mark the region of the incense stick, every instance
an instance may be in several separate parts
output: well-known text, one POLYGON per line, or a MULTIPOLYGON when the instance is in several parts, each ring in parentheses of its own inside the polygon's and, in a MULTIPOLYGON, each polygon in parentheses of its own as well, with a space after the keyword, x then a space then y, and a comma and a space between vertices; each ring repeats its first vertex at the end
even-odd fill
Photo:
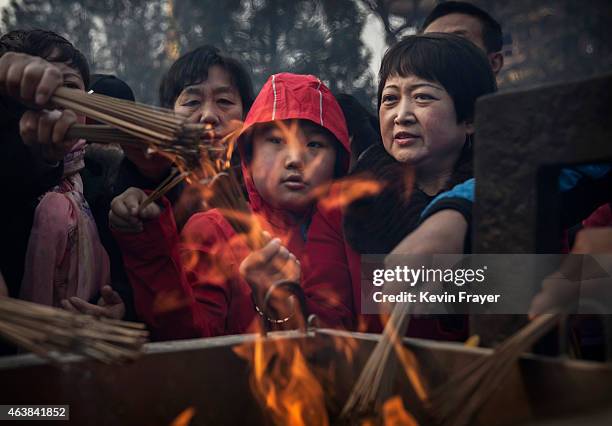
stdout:
POLYGON ((137 214, 139 215, 147 206, 156 201, 181 182, 191 173, 187 172, 183 172, 176 175, 177 170, 174 170, 155 190, 151 192, 143 202, 139 206, 137 214))
MULTIPOLYGON (((94 119, 110 125, 133 137, 146 141, 155 148, 160 150, 164 148, 176 155, 186 168, 190 169, 197 168, 201 154, 200 149, 207 130, 205 125, 187 123, 185 117, 177 116, 173 111, 110 97, 94 93, 90 94, 74 89, 60 87, 54 93, 50 101, 61 107, 70 109, 94 119)), ((73 127, 72 134, 79 131, 83 131, 83 127, 73 127)), ((103 130, 99 128, 87 130, 98 132, 98 137, 103 130)), ((96 135, 89 134, 90 140, 96 135)))
POLYGON ((382 388, 387 386, 393 375, 396 359, 390 360, 393 348, 397 347, 405 333, 409 324, 411 304, 407 303, 399 303, 395 305, 379 341, 368 359, 340 415, 346 419, 355 414, 365 414, 374 410, 376 403, 385 395, 380 395, 382 388))
MULTIPOLYGON (((117 99, 93 93, 91 95, 75 89, 58 88, 50 100, 57 105, 68 108, 114 127, 131 136, 122 135, 109 128, 74 125, 71 135, 107 142, 113 141, 113 136, 118 138, 114 141, 133 144, 142 139, 150 148, 176 155, 179 168, 183 170, 194 171, 210 183, 213 195, 208 201, 209 206, 218 208, 238 233, 247 235, 250 248, 255 249, 262 247, 265 242, 261 230, 246 201, 236 178, 232 172, 224 172, 229 166, 229 160, 235 145, 235 137, 238 132, 227 136, 229 142, 225 144, 226 155, 224 159, 215 158, 218 148, 210 144, 202 151, 202 139, 207 130, 206 126, 185 123, 185 117, 179 117, 169 110, 117 99)), ((168 187, 164 186, 159 188, 151 198, 159 196, 168 187)))
MULTIPOLYGON (((560 313, 552 313, 538 317, 505 341, 490 355, 476 360, 457 373, 427 396, 422 388, 418 390, 434 418, 442 425, 466 426, 487 399, 511 371, 519 356, 559 322, 560 313)), ((387 396, 381 394, 381 389, 388 387, 393 378, 395 358, 391 359, 391 350, 395 345, 396 351, 402 348, 401 339, 406 331, 409 320, 410 304, 404 303, 395 306, 379 341, 364 367, 340 415, 346 419, 353 415, 365 414, 374 411, 376 403, 387 396)), ((417 380, 417 385, 421 387, 421 381, 417 380)))
MULTIPOLYGON (((88 143, 109 144, 118 144, 124 146, 132 146, 144 149, 151 149, 167 154, 172 157, 177 156, 187 158, 199 156, 203 150, 210 153, 222 154, 227 149, 222 146, 213 146, 209 141, 204 139, 199 141, 197 146, 190 145, 188 141, 178 140, 174 143, 170 144, 140 138, 108 125, 89 125, 75 124, 69 130, 67 134, 67 139, 85 139, 88 143)), ((204 132, 204 126, 201 127, 204 132)))
POLYGON ((493 392, 508 376, 521 354, 529 348, 540 338, 554 327, 560 321, 561 313, 550 313, 539 316, 501 344, 488 356, 475 360, 449 379, 444 385, 432 392, 428 400, 428 407, 433 416, 440 424, 447 425, 462 426, 467 425, 493 392))
POLYGON ((116 320, 98 319, 88 315, 72 313, 61 309, 5 297, 0 297, 0 335, 16 345, 52 361, 58 361, 60 353, 75 353, 107 363, 135 360, 141 353, 141 347, 146 342, 148 333, 141 324, 116 320))

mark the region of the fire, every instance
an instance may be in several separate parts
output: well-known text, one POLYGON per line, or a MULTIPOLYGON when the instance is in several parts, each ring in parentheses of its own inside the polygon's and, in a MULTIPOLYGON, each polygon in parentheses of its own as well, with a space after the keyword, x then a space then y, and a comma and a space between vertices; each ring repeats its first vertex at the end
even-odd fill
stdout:
POLYGON ((391 339, 394 349, 401 366, 402 367, 414 390, 420 400, 425 401, 428 397, 427 388, 422 376, 421 376, 417 358, 415 357, 414 353, 403 345, 401 339, 395 334, 391 339))
POLYGON ((478 347, 480 344, 480 336, 478 335, 472 335, 464 342, 464 346, 469 347, 478 347))
POLYGON ((300 426, 304 425, 325 426, 330 425, 326 409, 323 388, 310 369, 299 342, 294 340, 282 339, 269 339, 259 338, 253 346, 247 345, 236 349, 237 354, 252 362, 251 386, 257 398, 269 414, 274 424, 279 425, 300 426))
POLYGON ((182 308, 189 303, 189 300, 177 290, 175 291, 170 291, 160 292, 155 298, 153 304, 153 312, 159 314, 163 314, 171 312, 182 308))
POLYGON ((383 405, 383 424, 386 426, 418 426, 418 422, 405 408, 402 400, 400 396, 394 396, 387 400, 383 405))
POLYGON ((334 190, 330 191, 328 196, 328 188, 321 188, 318 195, 321 200, 321 208, 329 210, 336 208, 343 208, 351 204, 352 202, 361 198, 377 195, 384 188, 381 182, 371 179, 365 179, 361 177, 347 177, 337 182, 334 186, 334 190))
POLYGON ((171 422, 170 426, 188 426, 191 422, 192 419, 195 414, 196 411, 194 407, 189 407, 184 410, 171 422))

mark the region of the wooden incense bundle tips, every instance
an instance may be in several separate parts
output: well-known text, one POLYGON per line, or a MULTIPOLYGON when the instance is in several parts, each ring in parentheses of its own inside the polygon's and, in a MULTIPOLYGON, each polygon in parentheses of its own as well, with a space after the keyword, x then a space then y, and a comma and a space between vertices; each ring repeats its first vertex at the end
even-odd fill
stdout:
MULTIPOLYGON (((229 135, 227 140, 222 144, 210 137, 211 130, 200 124, 186 123, 184 117, 177 116, 170 110, 158 108, 93 93, 89 94, 74 89, 58 88, 51 99, 53 103, 80 113, 107 124, 132 137, 121 135, 108 128, 87 126, 73 126, 69 135, 99 142, 134 144, 142 139, 152 149, 173 155, 181 161, 175 161, 181 169, 196 171, 198 175, 210 180, 215 194, 209 205, 219 208, 237 232, 247 234, 251 248, 260 248, 263 244, 263 239, 255 221, 245 218, 252 215, 235 177, 229 173, 224 173, 223 170, 229 168, 230 158, 235 145, 235 134, 229 135)), ((158 188, 158 193, 163 193, 167 186, 158 188)))
POLYGON ((148 335, 143 324, 107 319, 98 319, 88 315, 77 314, 56 308, 0 296, 0 336, 11 342, 17 346, 53 361, 59 360, 61 353, 77 354, 103 362, 110 363, 134 360, 141 354, 142 345, 147 341, 148 335))
MULTIPOLYGON (((197 169, 200 161, 201 147, 206 144, 207 129, 205 125, 186 123, 185 117, 178 116, 171 110, 146 105, 93 93, 89 94, 75 89, 60 87, 55 92, 50 101, 61 107, 67 108, 96 120, 107 124, 136 139, 123 139, 124 143, 133 143, 137 140, 146 141, 151 148, 174 155, 189 169, 197 169)), ((90 126, 74 126, 69 134, 73 137, 80 137, 93 141, 98 137, 100 142, 107 139, 110 135, 110 130, 101 128, 83 129, 90 126)), ((119 137, 115 142, 120 142, 123 137, 119 137)))

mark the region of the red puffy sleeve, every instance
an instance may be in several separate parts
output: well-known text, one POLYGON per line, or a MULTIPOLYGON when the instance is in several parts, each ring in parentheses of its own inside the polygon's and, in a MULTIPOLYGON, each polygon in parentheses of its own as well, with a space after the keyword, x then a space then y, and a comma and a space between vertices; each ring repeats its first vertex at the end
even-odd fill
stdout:
POLYGON ((120 245, 127 273, 134 292, 135 305, 137 314, 149 327, 154 340, 163 340, 202 337, 223 334, 230 295, 226 271, 220 271, 213 259, 216 254, 228 256, 229 251, 221 251, 219 247, 227 247, 228 233, 232 230, 218 212, 211 211, 194 215, 184 227, 182 237, 179 237, 170 204, 164 198, 164 211, 158 219, 146 222, 142 233, 126 233, 113 231, 115 237, 120 245))
POLYGON ((313 216, 307 238, 304 260, 305 261, 303 287, 309 311, 317 315, 324 326, 330 327, 353 328, 355 321, 354 290, 359 291, 354 285, 353 281, 359 282, 359 256, 355 264, 354 256, 348 254, 342 231, 342 217, 340 209, 318 209, 313 216))

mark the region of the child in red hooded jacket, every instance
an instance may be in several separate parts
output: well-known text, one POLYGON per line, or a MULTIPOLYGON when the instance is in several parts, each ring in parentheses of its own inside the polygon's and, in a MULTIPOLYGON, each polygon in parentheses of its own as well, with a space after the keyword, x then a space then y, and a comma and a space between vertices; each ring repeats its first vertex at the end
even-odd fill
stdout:
POLYGON ((349 139, 342 111, 328 88, 317 77, 282 73, 271 76, 260 92, 246 118, 238 144, 241 155, 242 170, 252 212, 259 217, 262 227, 274 238, 262 249, 251 253, 242 235, 238 235, 218 210, 214 209, 193 215, 179 236, 168 203, 164 200, 163 210, 153 202, 137 216, 138 207, 147 196, 143 191, 132 187, 114 200, 111 213, 111 223, 121 224, 121 231, 115 229, 114 234, 121 248, 129 278, 133 288, 137 313, 148 325, 154 338, 159 340, 243 333, 251 330, 261 311, 252 297, 251 287, 257 285, 263 276, 275 274, 271 264, 283 264, 299 282, 300 265, 310 220, 316 209, 316 198, 330 181, 346 172, 349 158, 349 139), (134 224, 133 232, 125 232, 126 218, 134 224), (130 218, 122 217, 128 211, 130 218))

